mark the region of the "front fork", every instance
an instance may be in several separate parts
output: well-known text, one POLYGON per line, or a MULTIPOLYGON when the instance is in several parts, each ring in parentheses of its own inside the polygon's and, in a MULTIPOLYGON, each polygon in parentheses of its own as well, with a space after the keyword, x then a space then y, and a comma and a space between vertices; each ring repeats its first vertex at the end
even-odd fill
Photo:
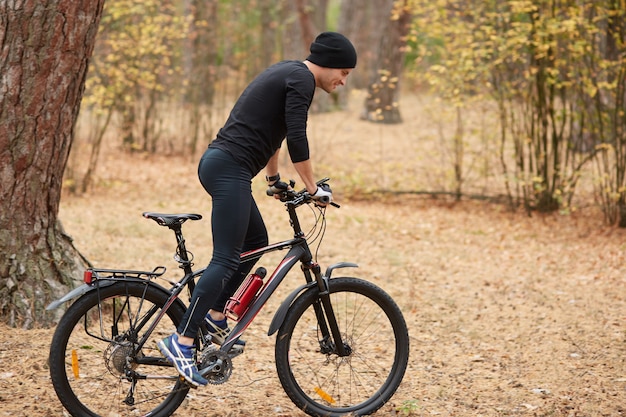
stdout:
POLYGON ((329 276, 322 276, 319 264, 312 262, 307 265, 303 265, 303 271, 308 282, 312 282, 314 276, 318 286, 319 292, 319 298, 313 305, 319 327, 322 337, 319 342, 322 353, 326 354, 335 353, 340 357, 344 357, 351 354, 351 348, 343 342, 330 297, 329 286, 328 282, 329 276))

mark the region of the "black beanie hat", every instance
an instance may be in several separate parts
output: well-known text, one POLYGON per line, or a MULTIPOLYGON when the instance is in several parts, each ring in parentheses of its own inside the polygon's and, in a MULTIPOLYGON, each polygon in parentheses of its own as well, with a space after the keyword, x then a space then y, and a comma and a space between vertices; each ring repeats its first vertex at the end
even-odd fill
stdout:
POLYGON ((310 54, 306 60, 323 67, 334 68, 353 68, 356 66, 357 58, 356 50, 350 41, 342 34, 335 32, 322 32, 310 46, 310 54))

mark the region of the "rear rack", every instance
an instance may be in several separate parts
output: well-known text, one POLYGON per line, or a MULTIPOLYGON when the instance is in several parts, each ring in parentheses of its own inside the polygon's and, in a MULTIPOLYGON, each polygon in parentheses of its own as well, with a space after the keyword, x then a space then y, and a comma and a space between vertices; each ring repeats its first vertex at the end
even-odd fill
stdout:
POLYGON ((101 279, 127 279, 132 278, 139 279, 141 278, 146 279, 153 279, 162 275, 166 272, 166 268, 163 266, 158 266, 151 271, 125 270, 95 268, 91 268, 84 271, 84 282, 90 285, 95 281, 101 279))

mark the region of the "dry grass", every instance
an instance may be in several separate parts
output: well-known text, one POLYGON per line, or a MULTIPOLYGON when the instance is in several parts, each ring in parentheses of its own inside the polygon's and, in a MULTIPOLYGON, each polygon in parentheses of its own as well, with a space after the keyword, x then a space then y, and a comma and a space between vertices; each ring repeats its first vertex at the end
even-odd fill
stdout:
MULTIPOLYGON (((411 362, 404 382, 390 404, 378 413, 378 416, 618 416, 626 414, 626 231, 606 228, 591 207, 568 216, 537 216, 530 218, 501 207, 468 201, 454 203, 420 197, 396 197, 380 201, 348 200, 342 187, 357 177, 363 183, 381 181, 381 174, 401 166, 408 152, 437 148, 425 139, 430 134, 436 138, 437 127, 428 123, 418 100, 405 110, 406 123, 400 126, 381 126, 355 121, 357 110, 311 117, 311 135, 319 173, 337 178, 334 183, 341 210, 328 209, 328 230, 318 256, 323 266, 339 261, 357 261, 360 269, 349 272, 382 285, 403 308, 411 336, 411 362), (391 165, 376 164, 383 159, 391 165)), ((195 163, 180 158, 120 154, 110 151, 104 155, 98 171, 98 185, 87 196, 64 195, 60 216, 67 231, 75 238, 75 245, 97 266, 148 269, 164 264, 174 276, 178 272, 171 258, 174 253, 172 233, 141 217, 142 210, 209 213, 210 203, 197 181, 195 163)), ((273 366, 273 339, 265 335, 273 313, 282 295, 300 283, 296 277, 287 281, 246 334, 249 350, 235 361, 235 370, 228 384, 194 391, 193 396, 177 414, 182 416, 303 416, 293 407, 281 389, 273 366)), ((0 415, 62 416, 62 409, 51 387, 45 362, 52 330, 21 331, 1 327, 0 360, 5 366, 0 374, 0 415)), ((288 237, 287 219, 280 203, 264 197, 262 180, 255 182, 255 192, 273 241, 288 237)), ((210 259, 211 236, 207 219, 185 229, 191 251, 199 266, 210 259)), ((406 167, 406 178, 420 182, 421 167, 406 167)), ((263 266, 271 266, 276 259, 262 259, 263 266)), ((384 181, 392 181, 398 176, 383 174, 384 181)))

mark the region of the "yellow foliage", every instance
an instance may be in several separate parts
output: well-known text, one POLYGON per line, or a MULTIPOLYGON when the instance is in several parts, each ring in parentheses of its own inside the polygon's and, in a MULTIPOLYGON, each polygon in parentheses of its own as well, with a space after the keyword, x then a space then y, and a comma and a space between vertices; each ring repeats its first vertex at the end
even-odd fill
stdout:
MULTIPOLYGON (((583 158, 572 154, 573 145, 567 142, 571 137, 593 141, 587 149, 613 154, 605 160, 616 163, 600 161, 599 166, 610 172, 613 179, 605 195, 611 199, 626 181, 626 152, 623 98, 626 81, 626 56, 622 53, 626 48, 621 32, 626 14, 625 1, 571 2, 557 2, 553 0, 525 0, 493 2, 450 0, 417 0, 412 3, 415 20, 411 38, 417 55, 411 76, 427 84, 440 97, 459 109, 489 97, 496 99, 503 124, 503 139, 512 140, 517 159, 519 183, 544 201, 551 198, 565 205, 568 193, 572 192, 577 177, 576 164, 583 163, 583 158), (607 53, 609 45, 617 52, 612 55, 607 53), (611 23, 618 28, 610 31, 611 23), (531 184, 523 178, 532 178, 531 184)), ((619 191, 620 198, 626 198, 623 191, 619 191)))
POLYGON ((151 91, 163 91, 166 77, 172 78, 180 73, 180 44, 187 36, 189 22, 185 17, 181 16, 171 3, 152 0, 107 0, 100 27, 96 48, 91 64, 95 70, 90 71, 86 86, 85 104, 96 107, 125 106, 138 100, 143 94, 147 94, 151 91))

